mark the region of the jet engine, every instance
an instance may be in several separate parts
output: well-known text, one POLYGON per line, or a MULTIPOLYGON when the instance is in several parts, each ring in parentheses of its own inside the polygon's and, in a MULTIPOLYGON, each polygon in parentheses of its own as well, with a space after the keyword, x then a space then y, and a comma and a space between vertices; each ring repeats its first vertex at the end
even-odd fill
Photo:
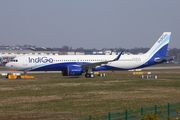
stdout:
POLYGON ((83 71, 81 66, 67 66, 65 70, 62 71, 62 75, 65 76, 78 76, 82 75, 82 73, 83 71))

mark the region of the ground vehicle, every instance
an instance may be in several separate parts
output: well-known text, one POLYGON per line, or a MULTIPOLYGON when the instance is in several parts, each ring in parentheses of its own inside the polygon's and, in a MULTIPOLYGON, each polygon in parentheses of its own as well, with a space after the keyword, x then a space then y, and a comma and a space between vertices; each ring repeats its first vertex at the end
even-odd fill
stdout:
POLYGON ((33 76, 22 74, 17 74, 11 73, 7 73, 7 74, 6 78, 9 79, 31 79, 35 77, 33 76))

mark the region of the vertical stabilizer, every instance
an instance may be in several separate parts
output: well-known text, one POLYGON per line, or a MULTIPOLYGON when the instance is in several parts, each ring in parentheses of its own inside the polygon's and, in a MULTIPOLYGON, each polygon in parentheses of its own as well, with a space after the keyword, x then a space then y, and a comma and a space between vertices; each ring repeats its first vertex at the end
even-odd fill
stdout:
POLYGON ((168 49, 168 45, 170 40, 171 32, 164 32, 161 36, 151 48, 146 54, 147 55, 150 57, 156 56, 157 57, 166 57, 167 49, 168 49))

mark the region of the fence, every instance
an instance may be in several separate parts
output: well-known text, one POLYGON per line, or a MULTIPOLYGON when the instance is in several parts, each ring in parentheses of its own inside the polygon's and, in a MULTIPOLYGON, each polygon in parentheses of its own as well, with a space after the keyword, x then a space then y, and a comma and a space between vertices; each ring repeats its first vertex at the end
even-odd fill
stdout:
POLYGON ((157 105, 150 107, 143 107, 136 109, 132 109, 134 108, 127 107, 125 111, 113 113, 104 114, 95 116, 90 116, 87 118, 77 119, 80 120, 135 120, 158 119, 164 119, 169 120, 173 118, 174 119, 180 119, 180 102, 178 103, 168 103, 164 105, 157 105))

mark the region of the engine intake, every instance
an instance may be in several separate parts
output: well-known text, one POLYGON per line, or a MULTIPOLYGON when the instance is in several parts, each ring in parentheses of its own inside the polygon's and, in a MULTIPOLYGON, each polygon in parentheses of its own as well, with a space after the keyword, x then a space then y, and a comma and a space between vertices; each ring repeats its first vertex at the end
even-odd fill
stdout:
POLYGON ((65 70, 62 71, 62 75, 65 76, 78 76, 82 75, 82 71, 83 73, 82 68, 81 66, 67 66, 65 70))

